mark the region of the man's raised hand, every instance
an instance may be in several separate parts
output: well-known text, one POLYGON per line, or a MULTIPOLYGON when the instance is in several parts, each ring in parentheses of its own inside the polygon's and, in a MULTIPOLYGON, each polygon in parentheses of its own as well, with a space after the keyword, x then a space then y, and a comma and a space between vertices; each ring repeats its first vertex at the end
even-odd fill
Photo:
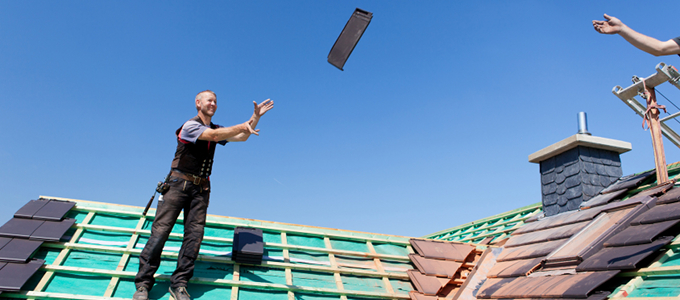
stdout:
POLYGON ((274 104, 273 100, 269 99, 266 100, 259 104, 256 103, 258 102, 253 101, 254 105, 254 115, 259 118, 260 117, 273 108, 273 104, 274 104))
POLYGON ((620 32, 624 26, 622 22, 618 18, 604 14, 604 18, 607 19, 603 21, 595 20, 592 21, 594 29, 599 33, 608 34, 616 34, 620 32))

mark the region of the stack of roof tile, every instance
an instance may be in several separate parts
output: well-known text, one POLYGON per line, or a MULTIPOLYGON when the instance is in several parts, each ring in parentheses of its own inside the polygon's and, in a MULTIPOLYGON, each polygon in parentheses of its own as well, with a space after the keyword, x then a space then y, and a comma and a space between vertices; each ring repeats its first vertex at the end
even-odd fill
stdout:
POLYGON ((606 298, 617 283, 614 276, 622 270, 638 268, 654 257, 656 251, 671 241, 680 231, 677 225, 680 221, 680 188, 672 189, 674 181, 639 193, 623 201, 617 201, 655 173, 649 172, 640 175, 624 177, 581 206, 581 210, 564 213, 530 222, 514 232, 505 244, 495 266, 487 274, 488 278, 480 288, 476 298, 483 299, 521 299, 540 298, 597 300, 606 298))
POLYGON ((19 291, 25 282, 43 265, 44 261, 37 259, 30 259, 34 252, 42 245, 43 241, 59 241, 66 231, 75 223, 75 219, 64 219, 64 215, 76 204, 72 202, 40 199, 42 200, 32 200, 17 211, 12 219, 0 227, 0 294, 4 291, 19 291))
POLYGON ((407 270, 410 279, 418 291, 411 291, 409 294, 412 300, 432 300, 448 298, 449 299, 461 294, 463 290, 461 287, 464 286, 468 278, 471 278, 477 264, 484 260, 485 255, 474 246, 469 244, 457 242, 448 242, 431 240, 411 239, 410 242, 416 253, 408 255, 417 270, 407 270))

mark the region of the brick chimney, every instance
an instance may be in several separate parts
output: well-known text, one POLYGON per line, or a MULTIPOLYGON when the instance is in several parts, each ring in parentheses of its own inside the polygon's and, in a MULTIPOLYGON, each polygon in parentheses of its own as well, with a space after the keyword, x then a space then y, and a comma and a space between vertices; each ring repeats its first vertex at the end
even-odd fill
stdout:
POLYGON ((631 150, 631 143, 594 136, 588 133, 585 113, 581 112, 579 116, 579 133, 565 139, 529 155, 529 162, 540 164, 542 203, 545 216, 549 216, 578 209, 581 203, 588 200, 622 176, 620 154, 631 150))

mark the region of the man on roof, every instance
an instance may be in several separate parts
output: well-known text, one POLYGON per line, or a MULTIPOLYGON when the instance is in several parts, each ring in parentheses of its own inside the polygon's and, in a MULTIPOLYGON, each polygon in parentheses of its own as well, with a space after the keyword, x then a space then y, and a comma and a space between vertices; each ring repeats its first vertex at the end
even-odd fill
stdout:
POLYGON ((133 296, 133 300, 147 300, 149 291, 155 283, 154 275, 160 266, 162 249, 181 211, 184 210, 184 233, 182 245, 178 255, 177 266, 171 278, 170 294, 177 300, 191 300, 186 288, 188 280, 193 276, 194 266, 203 237, 210 192, 210 176, 212 169, 214 153, 217 144, 224 145, 228 142, 242 142, 248 140, 251 134, 259 135, 259 129, 255 129, 261 117, 273 107, 273 101, 268 99, 259 104, 254 102, 254 113, 247 122, 228 127, 213 124, 211 120, 217 108, 216 94, 209 90, 199 92, 195 98, 195 105, 198 112, 197 116, 187 121, 176 131, 177 145, 176 153, 171 165, 171 171, 167 181, 169 188, 158 205, 151 231, 151 235, 139 257, 139 270, 135 278, 136 291, 133 296))
POLYGON ((675 54, 680 54, 680 36, 666 41, 661 41, 655 38, 644 35, 635 31, 621 22, 618 18, 604 14, 605 20, 601 21, 597 20, 592 21, 594 29, 598 32, 604 34, 618 34, 631 44, 639 49, 656 56, 670 55, 675 54))

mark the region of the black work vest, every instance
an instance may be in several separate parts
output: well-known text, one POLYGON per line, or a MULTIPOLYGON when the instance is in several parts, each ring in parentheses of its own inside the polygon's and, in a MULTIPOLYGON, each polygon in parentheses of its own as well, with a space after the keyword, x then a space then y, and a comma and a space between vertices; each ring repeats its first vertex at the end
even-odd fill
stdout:
MULTIPOLYGON (((171 168, 176 169, 186 174, 194 175, 205 178, 209 177, 211 173, 213 163, 213 159, 216 146, 216 142, 201 140, 197 139, 195 143, 185 143, 178 138, 183 126, 176 130, 177 142, 177 147, 175 156, 172 162, 171 168)), ((197 116, 191 119, 205 125, 200 118, 197 116)), ((218 127, 211 122, 210 128, 215 129, 218 127)))

